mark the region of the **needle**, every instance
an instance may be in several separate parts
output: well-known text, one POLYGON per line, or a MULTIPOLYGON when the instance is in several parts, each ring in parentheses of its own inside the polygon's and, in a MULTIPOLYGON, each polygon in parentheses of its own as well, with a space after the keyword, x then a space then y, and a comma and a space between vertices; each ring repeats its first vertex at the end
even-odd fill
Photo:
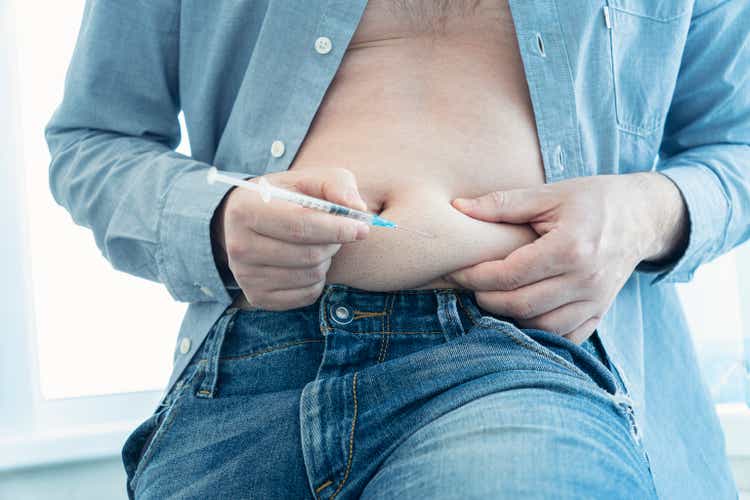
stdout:
POLYGON ((423 237, 431 239, 435 239, 436 235, 422 231, 420 230, 407 228, 400 225, 396 225, 395 228, 398 229, 417 234, 423 237))

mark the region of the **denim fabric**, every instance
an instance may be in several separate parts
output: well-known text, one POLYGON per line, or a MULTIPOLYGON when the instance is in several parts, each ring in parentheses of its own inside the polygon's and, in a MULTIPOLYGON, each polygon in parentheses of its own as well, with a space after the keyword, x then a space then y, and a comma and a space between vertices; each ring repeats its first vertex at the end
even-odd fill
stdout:
POLYGON ((228 308, 212 329, 189 366, 158 410, 129 437, 123 453, 131 499, 357 498, 432 498, 647 499, 656 497, 648 460, 632 417, 632 404, 621 381, 611 369, 596 334, 581 346, 541 330, 519 329, 508 319, 483 312, 469 292, 446 289, 370 292, 342 285, 327 285, 320 299, 311 306, 284 312, 228 308))
MULTIPOLYGON (((75 50, 66 77, 63 99, 44 130, 51 154, 50 187, 55 200, 68 210, 75 222, 91 229, 98 247, 115 269, 162 283, 175 300, 189 302, 175 345, 174 367, 164 395, 171 393, 210 329, 231 303, 236 289, 222 279, 212 256, 209 221, 229 186, 204 182, 211 164, 242 178, 287 170, 298 152, 363 13, 367 0, 87 0, 75 50), (182 110, 190 137, 191 157, 174 152, 181 139, 178 115, 182 110), (332 40, 331 52, 317 53, 314 40, 323 35, 332 40), (280 157, 270 154, 274 140, 286 145, 280 157), (184 354, 177 347, 187 338, 192 347, 184 354)), ((606 352, 626 384, 660 496, 667 498, 731 498, 736 496, 719 423, 701 375, 674 283, 691 279, 696 268, 742 243, 750 237, 750 37, 750 2, 743 0, 509 0, 532 105, 547 183, 582 176, 658 170, 675 182, 684 197, 690 220, 689 245, 677 260, 659 267, 639 265, 618 295, 597 329, 606 352)))

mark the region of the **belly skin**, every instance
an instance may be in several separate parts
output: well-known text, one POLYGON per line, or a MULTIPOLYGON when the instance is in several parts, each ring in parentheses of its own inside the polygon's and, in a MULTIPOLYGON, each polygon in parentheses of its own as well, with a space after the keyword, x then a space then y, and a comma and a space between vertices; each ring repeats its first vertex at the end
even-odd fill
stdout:
POLYGON ((376 291, 455 286, 441 278, 447 273, 482 261, 503 258, 515 249, 536 239, 536 233, 528 226, 477 221, 451 207, 452 198, 477 196, 493 191, 544 184, 544 174, 529 95, 509 13, 504 2, 484 2, 475 14, 459 16, 442 23, 440 32, 414 31, 395 14, 374 0, 368 8, 305 139, 290 168, 301 169, 312 166, 336 166, 351 169, 369 209, 403 225, 436 234, 435 240, 392 229, 372 228, 366 240, 343 245, 333 259, 326 281, 376 291))

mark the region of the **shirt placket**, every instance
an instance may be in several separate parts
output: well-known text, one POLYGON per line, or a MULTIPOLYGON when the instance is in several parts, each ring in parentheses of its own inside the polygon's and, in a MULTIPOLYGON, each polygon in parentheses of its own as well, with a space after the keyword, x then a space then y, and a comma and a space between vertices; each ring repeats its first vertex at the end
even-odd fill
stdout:
POLYGON ((511 0, 510 5, 533 108, 547 183, 588 174, 583 167, 581 144, 576 111, 573 80, 556 3, 551 0, 511 0))
MULTIPOLYGON (((296 72, 289 96, 289 103, 283 116, 278 122, 281 126, 269 146, 267 172, 278 172, 288 169, 302 143, 327 90, 337 71, 367 3, 367 0, 327 0, 318 10, 318 20, 314 33, 310 34, 306 48, 307 52, 301 59, 302 63, 296 72)), ((310 9, 306 2, 298 0, 299 7, 288 11, 294 15, 310 16, 310 9)))

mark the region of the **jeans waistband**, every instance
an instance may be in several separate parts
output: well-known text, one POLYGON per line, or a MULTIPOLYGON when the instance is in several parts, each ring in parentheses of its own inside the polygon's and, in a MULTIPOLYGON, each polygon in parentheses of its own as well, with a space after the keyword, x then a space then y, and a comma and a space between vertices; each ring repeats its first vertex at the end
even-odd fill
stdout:
POLYGON ((268 311, 257 308, 228 308, 225 314, 237 313, 234 323, 236 328, 242 329, 256 326, 265 318, 273 317, 275 323, 283 328, 272 328, 272 333, 292 338, 310 334, 309 325, 313 322, 318 325, 319 333, 324 335, 339 328, 355 334, 384 334, 423 335, 438 334, 455 336, 467 331, 484 315, 490 315, 506 321, 512 320, 481 309, 477 303, 472 290, 456 288, 433 288, 386 291, 369 291, 342 284, 327 284, 317 301, 309 306, 283 311, 268 311), (301 328, 303 323, 308 323, 307 328, 301 328))
MULTIPOLYGON (((490 316, 515 325, 514 319, 490 312, 478 305, 472 290, 456 288, 432 288, 389 291, 369 291, 342 284, 327 284, 317 301, 308 306, 282 311, 271 311, 258 308, 246 309, 231 306, 225 311, 224 316, 233 316, 230 329, 234 331, 226 340, 228 352, 261 353, 275 346, 314 341, 343 330, 347 335, 408 336, 437 335, 448 339, 461 336, 477 324, 482 316, 490 316)), ((606 354, 596 333, 580 346, 605 364, 609 368, 606 354)))

